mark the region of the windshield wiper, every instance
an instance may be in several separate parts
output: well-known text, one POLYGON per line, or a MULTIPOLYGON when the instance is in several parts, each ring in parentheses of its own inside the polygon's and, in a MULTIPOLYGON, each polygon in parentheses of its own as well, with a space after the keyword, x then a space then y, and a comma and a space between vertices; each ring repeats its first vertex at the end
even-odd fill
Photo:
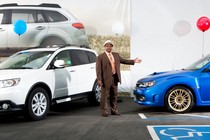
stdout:
POLYGON ((32 67, 8 67, 6 68, 0 68, 0 70, 4 70, 15 69, 35 69, 32 67))
POLYGON ((20 67, 17 69, 34 69, 31 67, 20 67))
POLYGON ((4 68, 7 69, 34 69, 31 67, 10 67, 8 68, 4 68))

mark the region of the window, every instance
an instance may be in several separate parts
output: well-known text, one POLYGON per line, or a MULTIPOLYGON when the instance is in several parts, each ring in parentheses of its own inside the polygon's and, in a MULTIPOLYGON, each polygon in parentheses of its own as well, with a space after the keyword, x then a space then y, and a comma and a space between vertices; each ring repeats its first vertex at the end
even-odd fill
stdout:
POLYGON ((92 63, 96 62, 96 57, 95 53, 87 51, 85 52, 87 53, 89 60, 89 62, 92 63))
POLYGON ((88 64, 89 62, 89 60, 87 54, 86 55, 85 51, 79 50, 71 50, 70 53, 72 60, 73 64, 76 65, 88 64))
POLYGON ((27 51, 21 52, 20 52, 12 57, 9 57, 11 58, 4 60, 6 61, 1 62, 0 67, 0 69, 25 69, 23 68, 32 69, 36 69, 42 67, 51 55, 52 53, 51 51, 47 52, 42 52, 36 51, 32 52, 25 50, 27 51))
POLYGON ((13 9, 12 12, 12 17, 11 22, 13 23, 18 20, 20 20, 20 19, 25 21, 27 23, 35 23, 36 21, 36 17, 37 19, 36 14, 36 10, 19 9, 13 9))
POLYGON ((0 24, 6 24, 6 11, 4 10, 0 10, 0 24))
POLYGON ((63 51, 59 53, 55 58, 55 60, 63 60, 65 64, 65 67, 67 67, 72 65, 71 60, 69 53, 69 51, 63 51))
POLYGON ((38 10, 37 15, 37 23, 44 23, 45 21, 45 20, 40 10, 39 12, 38 10))
POLYGON ((60 13, 56 11, 45 11, 45 14, 47 18, 48 22, 56 22, 67 21, 68 20, 65 16, 60 13))

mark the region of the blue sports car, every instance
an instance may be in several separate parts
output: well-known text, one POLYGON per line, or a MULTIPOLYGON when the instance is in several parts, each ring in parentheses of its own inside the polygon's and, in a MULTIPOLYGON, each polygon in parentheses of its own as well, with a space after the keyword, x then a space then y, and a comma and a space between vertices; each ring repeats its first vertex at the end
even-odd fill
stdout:
POLYGON ((191 65, 185 69, 180 70, 176 71, 164 72, 155 72, 149 75, 148 76, 137 81, 134 91, 135 98, 134 99, 135 102, 141 105, 150 106, 163 106, 169 111, 175 113, 183 113, 187 112, 191 110, 193 106, 210 106, 210 55, 208 55, 191 65))

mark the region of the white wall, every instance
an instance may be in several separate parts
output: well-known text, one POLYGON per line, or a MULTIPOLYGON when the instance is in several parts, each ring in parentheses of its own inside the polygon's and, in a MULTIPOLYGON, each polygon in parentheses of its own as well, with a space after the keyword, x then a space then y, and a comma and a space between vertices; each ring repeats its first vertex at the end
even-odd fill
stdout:
POLYGON ((205 50, 205 54, 210 53, 210 29, 204 33, 199 30, 196 25, 198 19, 202 16, 206 16, 210 18, 210 7, 209 9, 210 1, 208 0, 131 0, 131 56, 134 57, 138 56, 143 60, 142 64, 132 67, 131 72, 131 85, 134 86, 136 82, 139 78, 156 71, 163 71, 174 70, 183 68, 187 66, 198 59, 202 58, 202 49, 204 45, 205 50), (183 34, 178 32, 177 28, 182 28, 182 26, 187 26, 181 30, 184 32, 183 34), (177 25, 178 21, 183 21, 188 24, 177 25), (203 34, 204 36, 204 42, 203 39, 203 34))

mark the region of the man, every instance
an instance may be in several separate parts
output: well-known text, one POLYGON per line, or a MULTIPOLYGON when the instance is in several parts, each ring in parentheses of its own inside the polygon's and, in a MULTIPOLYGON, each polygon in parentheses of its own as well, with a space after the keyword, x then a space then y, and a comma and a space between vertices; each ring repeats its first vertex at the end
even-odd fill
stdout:
POLYGON ((123 64, 134 65, 134 63, 139 63, 142 61, 141 60, 137 58, 133 60, 127 60, 122 58, 118 53, 114 52, 112 52, 113 44, 110 40, 107 40, 104 44, 105 52, 103 53, 97 57, 96 66, 97 81, 99 86, 101 87, 101 95, 100 106, 101 112, 103 117, 108 117, 109 115, 108 110, 108 103, 107 99, 109 96, 110 101, 111 115, 120 115, 119 110, 118 112, 117 100, 118 82, 122 83, 121 82, 120 65, 121 62, 123 64))

